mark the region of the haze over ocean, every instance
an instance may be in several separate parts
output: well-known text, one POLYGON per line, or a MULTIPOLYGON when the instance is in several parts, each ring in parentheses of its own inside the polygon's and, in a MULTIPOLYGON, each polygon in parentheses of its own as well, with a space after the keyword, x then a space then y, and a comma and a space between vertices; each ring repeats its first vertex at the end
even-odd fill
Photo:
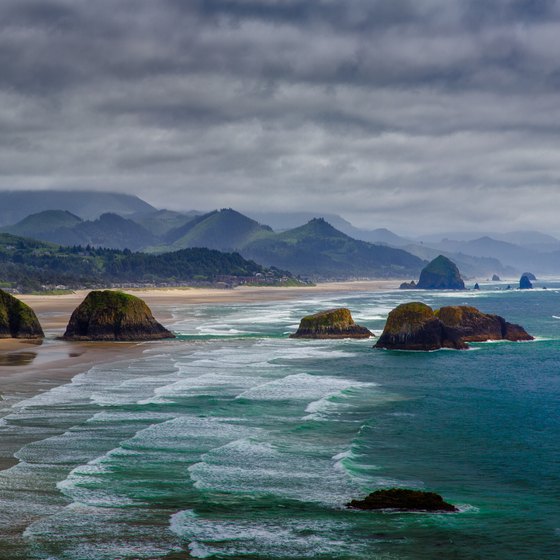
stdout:
POLYGON ((560 544, 559 417, 558 327, 560 283, 548 283, 548 290, 504 291, 502 285, 483 285, 481 292, 392 292, 303 295, 300 300, 247 304, 170 306, 179 341, 147 345, 142 358, 97 366, 68 383, 26 400, 2 401, 0 455, 7 458, 15 444, 18 464, 0 472, 1 550, 12 559, 112 560, 118 558, 180 558, 183 550, 198 558, 433 559, 518 559, 555 558, 560 544), (350 307, 357 322, 379 332, 390 309, 412 297, 434 306, 468 303, 523 324, 537 339, 532 343, 474 343, 471 350, 422 353, 392 352, 372 349, 372 341, 304 341, 287 339, 303 314, 342 305, 350 307), (346 510, 344 503, 387 484, 435 490, 461 509, 457 514, 382 514, 346 510))

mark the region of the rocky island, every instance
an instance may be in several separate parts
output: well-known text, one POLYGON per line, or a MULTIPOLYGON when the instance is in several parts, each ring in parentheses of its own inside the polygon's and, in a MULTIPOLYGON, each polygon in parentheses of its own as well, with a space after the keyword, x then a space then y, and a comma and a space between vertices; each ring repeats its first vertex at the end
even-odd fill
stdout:
POLYGON ((383 332, 376 345, 377 348, 401 350, 414 350, 429 351, 443 348, 466 349, 469 342, 483 342, 489 340, 526 341, 534 339, 521 326, 507 322, 504 318, 496 315, 486 314, 471 306, 447 306, 435 311, 425 304, 418 301, 400 305, 390 312, 383 332))
POLYGON ((355 323, 352 317, 350 310, 346 308, 337 308, 310 315, 302 318, 298 330, 289 336, 292 338, 327 339, 356 338, 360 339, 373 337, 373 333, 366 328, 355 323))
POLYGON ((449 259, 443 255, 439 255, 426 266, 421 272, 419 281, 416 286, 419 289, 442 290, 464 290, 465 286, 464 282, 456 265, 449 259))
POLYGON ((42 339, 44 334, 40 324, 33 310, 28 306, 7 292, 0 290, 0 338, 42 339))
POLYGON ((350 508, 364 510, 385 510, 435 512, 456 512, 459 510, 454 506, 444 501, 442 497, 437 493, 405 489, 393 488, 375 491, 362 500, 353 500, 346 506, 350 508))
POLYGON ((523 274, 520 278, 519 287, 519 289, 523 290, 526 289, 532 289, 533 287, 533 283, 532 285, 531 279, 527 274, 523 274))
POLYGON ((63 338, 67 340, 94 341, 141 341, 174 338, 174 335, 155 320, 150 309, 143 300, 135 296, 115 291, 91 291, 84 300, 72 314, 63 338))

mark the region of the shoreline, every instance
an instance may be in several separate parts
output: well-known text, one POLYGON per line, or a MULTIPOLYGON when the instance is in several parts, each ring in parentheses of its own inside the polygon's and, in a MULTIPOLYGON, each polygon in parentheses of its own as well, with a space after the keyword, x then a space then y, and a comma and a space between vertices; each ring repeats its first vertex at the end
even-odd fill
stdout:
MULTIPOLYGON (((140 356, 148 346, 142 342, 71 342, 58 339, 63 333, 72 312, 82 301, 90 290, 79 290, 72 294, 56 295, 22 295, 17 297, 33 308, 45 332, 44 342, 21 339, 0 339, 0 395, 6 405, 16 400, 27 398, 68 382, 76 375, 87 371, 97 364, 113 362, 140 356)), ((233 303, 254 303, 264 301, 279 301, 300 298, 309 294, 368 291, 388 291, 399 288, 400 280, 374 280, 326 283, 305 287, 254 287, 242 286, 231 289, 190 288, 134 289, 122 290, 144 299, 152 310, 156 319, 166 326, 173 321, 169 309, 170 305, 224 304, 233 303)))

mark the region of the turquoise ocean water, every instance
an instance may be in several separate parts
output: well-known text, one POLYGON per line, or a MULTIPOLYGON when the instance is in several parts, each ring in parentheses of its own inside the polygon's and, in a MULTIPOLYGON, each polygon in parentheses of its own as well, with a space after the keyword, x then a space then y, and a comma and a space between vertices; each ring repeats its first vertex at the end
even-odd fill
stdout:
POLYGON ((500 285, 485 285, 480 293, 415 292, 303 294, 300 300, 252 304, 202 305, 172 308, 178 341, 146 344, 142 358, 97 366, 65 384, 24 400, 4 400, 0 425, 0 458, 15 456, 17 464, 0 472, 0 558, 91 560, 178 558, 279 559, 560 559, 560 284, 548 283, 548 290, 504 291, 500 285), (379 334, 389 311, 400 302, 420 299, 433 306, 468 303, 524 325, 538 340, 528 343, 487 343, 472 345, 472 350, 414 353, 373 350, 371 341, 305 341, 286 338, 304 314, 338 306, 349 306, 356 320, 379 334), (404 486, 436 491, 460 508, 460 513, 440 515, 359 512, 345 509, 345 502, 386 486, 404 486))

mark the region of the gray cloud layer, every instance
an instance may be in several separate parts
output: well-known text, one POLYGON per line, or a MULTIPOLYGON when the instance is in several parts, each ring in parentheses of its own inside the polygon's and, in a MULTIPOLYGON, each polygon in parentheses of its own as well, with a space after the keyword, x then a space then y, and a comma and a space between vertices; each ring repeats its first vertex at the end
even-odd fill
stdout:
POLYGON ((183 209, 231 206, 243 210, 311 210, 340 213, 363 226, 420 232, 454 228, 509 229, 535 227, 559 233, 557 210, 560 199, 560 96, 560 2, 553 0, 193 0, 36 0, 4 0, 0 6, 0 188, 95 188, 136 193, 156 205, 183 209))

